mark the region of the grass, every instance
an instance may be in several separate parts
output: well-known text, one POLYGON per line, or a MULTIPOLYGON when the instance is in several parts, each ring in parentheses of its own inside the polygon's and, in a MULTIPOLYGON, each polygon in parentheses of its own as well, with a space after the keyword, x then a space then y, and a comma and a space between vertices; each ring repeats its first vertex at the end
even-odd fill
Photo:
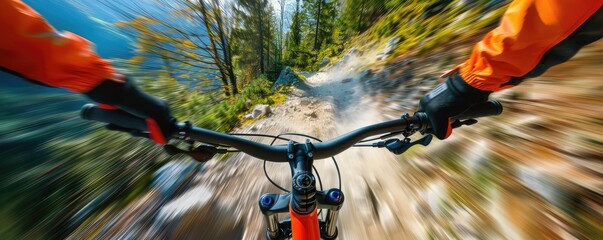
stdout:
MULTIPOLYGON (((475 33, 492 26, 497 23, 506 10, 506 6, 498 8, 484 14, 485 5, 478 5, 468 8, 455 7, 455 3, 451 3, 441 13, 425 19, 422 15, 424 11, 432 2, 430 1, 416 1, 393 10, 383 16, 368 30, 364 33, 352 37, 350 46, 354 46, 359 49, 370 49, 375 47, 375 41, 377 46, 383 47, 388 40, 396 36, 400 37, 401 39, 387 60, 389 61, 401 55, 411 54, 415 54, 419 56, 425 56, 440 48, 442 45, 455 40, 473 37, 475 33)), ((341 58, 341 54, 337 56, 330 57, 330 59, 336 59, 341 58)))
POLYGON ((277 92, 269 97, 270 99, 273 103, 273 105, 279 105, 283 103, 284 103, 288 96, 284 93, 277 92))
POLYGON ((194 99, 188 100, 195 102, 193 107, 196 111, 185 111, 190 113, 189 118, 196 125, 204 128, 222 132, 227 132, 237 126, 249 124, 249 121, 243 121, 243 117, 257 104, 277 105, 283 103, 287 97, 287 88, 278 88, 274 91, 271 90, 272 82, 268 80, 266 76, 262 76, 250 81, 248 85, 242 89, 238 95, 227 98, 217 104, 211 105, 206 102, 209 100, 201 96, 197 97, 201 99, 194 99), (206 107, 195 108, 196 106, 204 106, 206 107))

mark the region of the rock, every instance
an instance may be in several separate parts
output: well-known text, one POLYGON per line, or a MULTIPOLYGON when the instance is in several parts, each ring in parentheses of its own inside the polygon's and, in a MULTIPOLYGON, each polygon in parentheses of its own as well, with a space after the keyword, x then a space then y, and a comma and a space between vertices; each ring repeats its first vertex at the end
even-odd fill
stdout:
POLYGON ((418 60, 416 59, 418 58, 410 58, 412 59, 407 59, 403 61, 403 64, 406 65, 410 65, 418 60))
MULTIPOLYGON (((241 219, 236 205, 225 201, 215 200, 212 199, 202 204, 195 204, 194 207, 184 213, 180 218, 173 220, 170 227, 161 230, 167 239, 244 239, 249 238, 246 234, 246 229, 244 223, 241 219)), ((189 196, 191 200, 199 196, 189 196)))
POLYGON ((331 62, 330 61, 328 58, 322 58, 324 59, 320 62, 319 67, 319 68, 323 68, 324 67, 331 62))
POLYGON ((272 89, 274 89, 279 86, 281 85, 296 84, 301 80, 297 74, 288 66, 281 71, 281 72, 276 82, 273 84, 272 89))
POLYGON ((400 41, 401 39, 400 35, 395 37, 391 38, 387 43, 383 52, 384 55, 389 56, 395 49, 395 48, 400 41))
POLYGON ((307 116, 311 118, 317 118, 317 114, 316 111, 313 111, 309 113, 304 114, 307 116))
POLYGON ((364 79, 372 74, 372 70, 370 69, 368 69, 364 71, 359 75, 359 79, 364 79))
POLYGON ((361 54, 361 51, 360 51, 355 48, 351 48, 343 57, 343 58, 334 65, 334 68, 341 68, 345 66, 349 63, 350 59, 352 59, 361 54))
POLYGON ((381 82, 387 79, 387 75, 385 74, 388 74, 382 71, 381 71, 379 72, 378 72, 373 76, 372 81, 381 82))
POLYGON ((350 49, 346 55, 355 55, 359 53, 359 50, 355 48, 351 48, 353 49, 350 49))
POLYGON ((386 45, 382 53, 380 53, 376 56, 376 60, 379 61, 387 59, 395 49, 398 44, 402 39, 400 36, 398 36, 391 38, 386 44, 386 45))
POLYGON ((294 98, 296 99, 289 99, 290 101, 289 100, 288 104, 290 108, 294 108, 295 106, 299 105, 301 100, 298 98, 294 98))
POLYGON ((333 105, 329 103, 330 104, 326 104, 323 109, 325 112, 332 112, 333 108, 333 105))
POLYGON ((198 163, 193 161, 185 160, 180 160, 178 161, 172 161, 167 163, 162 167, 155 173, 151 184, 152 188, 156 189, 159 194, 159 196, 165 199, 170 198, 176 191, 180 187, 182 183, 188 176, 194 172, 198 165, 198 163))
POLYGON ((307 106, 313 104, 313 100, 309 98, 303 98, 301 99, 299 104, 303 106, 307 106))
POLYGON ((249 114, 245 115, 244 119, 248 120, 249 119, 256 119, 262 116, 266 116, 272 112, 270 106, 268 105, 256 105, 252 111, 249 114))
POLYGON ((413 70, 411 69, 406 69, 408 70, 404 70, 404 72, 395 80, 396 84, 398 84, 409 80, 413 78, 414 76, 413 70))
POLYGON ((352 78, 345 78, 347 79, 344 79, 340 82, 344 83, 347 83, 352 81, 352 78))

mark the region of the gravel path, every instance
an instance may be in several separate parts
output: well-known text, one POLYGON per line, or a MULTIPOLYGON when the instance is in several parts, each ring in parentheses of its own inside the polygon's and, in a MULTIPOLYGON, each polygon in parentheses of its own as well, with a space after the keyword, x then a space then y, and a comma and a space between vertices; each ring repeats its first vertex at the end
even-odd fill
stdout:
MULTIPOLYGON (((350 149, 337 156, 342 174, 342 189, 347 199, 340 213, 339 230, 341 239, 580 239, 600 239, 602 199, 601 128, 601 95, 600 67, 602 62, 603 43, 599 42, 588 47, 572 60, 549 71, 541 77, 529 81, 511 90, 493 94, 506 107, 503 116, 482 119, 475 126, 459 128, 447 141, 434 141, 429 147, 413 149, 401 157, 397 157, 382 149, 350 149)), ((266 192, 280 192, 266 180, 262 168, 262 162, 245 154, 234 154, 223 160, 212 160, 199 169, 188 167, 190 160, 175 162, 184 166, 165 176, 176 178, 185 175, 191 179, 173 189, 173 184, 155 188, 116 214, 99 216, 90 222, 82 235, 74 234, 73 239, 94 238, 158 239, 264 239, 265 225, 257 204, 258 198, 266 192), (169 198, 162 198, 165 190, 172 191, 169 198)), ((326 140, 362 126, 399 117, 404 112, 412 112, 421 96, 438 83, 438 78, 433 74, 451 66, 441 66, 438 61, 452 52, 466 52, 466 47, 460 46, 419 60, 401 59, 367 72, 357 72, 356 69, 366 69, 361 58, 348 57, 348 63, 325 72, 304 73, 308 79, 294 90, 284 104, 274 107, 271 115, 234 132, 277 134, 285 132, 305 133, 326 140)), ((267 170, 276 182, 290 189, 290 172, 287 164, 267 163, 267 170)), ((316 161, 325 188, 337 187, 337 177, 332 161, 316 161)))
MULTIPOLYGON (((408 194, 410 190, 402 175, 404 171, 396 158, 384 149, 364 149, 351 149, 337 156, 342 176, 343 191, 346 196, 346 201, 340 215, 340 239, 417 239, 421 230, 412 198, 408 194)), ((263 219, 257 205, 257 200, 263 193, 278 192, 265 178, 262 169, 262 162, 244 154, 236 154, 225 160, 213 160, 204 166, 204 170, 189 191, 201 188, 212 194, 212 198, 185 213, 170 235, 179 238, 220 238, 241 237, 245 239, 263 239, 264 227, 263 219), (221 232, 211 231, 217 226, 231 226, 221 232), (213 224, 217 218, 222 224, 213 224), (239 233, 231 233, 230 228, 239 233)), ((376 109, 375 102, 363 92, 360 80, 353 78, 354 73, 346 74, 335 71, 307 74, 307 80, 298 86, 285 103, 274 108, 271 115, 237 131, 244 132, 275 134, 286 132, 295 132, 309 134, 325 140, 362 126, 385 120, 376 109)), ((337 176, 332 160, 314 162, 326 188, 337 187, 337 176)), ((268 172, 275 181, 285 186, 289 186, 290 176, 287 164, 279 164, 267 163, 268 172)), ((188 198, 196 196, 184 194, 180 198, 188 198)), ((193 202, 176 199, 172 201, 193 202)), ((183 209, 189 207, 181 205, 183 209)))

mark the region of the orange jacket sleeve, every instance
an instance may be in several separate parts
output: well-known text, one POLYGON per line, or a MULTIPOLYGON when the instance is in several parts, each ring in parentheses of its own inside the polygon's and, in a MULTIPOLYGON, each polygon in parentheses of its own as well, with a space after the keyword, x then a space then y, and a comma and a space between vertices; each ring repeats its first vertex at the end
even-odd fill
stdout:
MULTIPOLYGON (((513 86, 509 82, 514 78, 534 77, 540 74, 550 66, 538 66, 545 69, 535 69, 549 50, 567 38, 603 6, 603 0, 515 0, 510 5, 503 17, 499 26, 487 34, 484 39, 475 45, 470 58, 459 66, 461 75, 467 83, 479 89, 489 91, 497 91, 513 86)), ((578 47, 567 44, 563 47, 576 49, 561 49, 560 51, 570 51, 571 55, 564 60, 568 60, 586 42, 578 47)), ((558 64, 563 61, 552 60, 547 62, 548 65, 558 64)), ((600 24, 593 27, 601 28, 600 24)))
POLYGON ((109 61, 104 60, 95 53, 90 42, 75 34, 68 32, 59 33, 51 26, 34 10, 19 0, 0 0, 0 67, 20 75, 24 77, 50 86, 63 88, 76 92, 87 92, 105 79, 110 79, 115 72, 109 61))

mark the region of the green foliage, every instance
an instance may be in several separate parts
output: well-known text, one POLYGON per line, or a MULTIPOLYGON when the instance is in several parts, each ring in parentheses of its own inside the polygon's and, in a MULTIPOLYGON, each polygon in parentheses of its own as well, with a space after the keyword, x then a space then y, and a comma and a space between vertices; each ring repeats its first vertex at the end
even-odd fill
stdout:
POLYGON ((121 201, 145 180, 144 176, 150 176, 158 166, 169 159, 156 145, 148 141, 131 138, 127 134, 104 131, 95 131, 91 123, 80 119, 75 111, 85 102, 75 94, 52 95, 45 93, 14 94, 8 91, 0 93, 0 102, 7 107, 3 110, 0 125, 7 123, 12 127, 2 128, 3 140, 0 144, 3 157, 0 166, 3 172, 0 182, 0 211, 2 222, 0 229, 0 235, 7 239, 19 239, 24 237, 34 239, 62 238, 86 218, 86 214, 75 214, 86 206, 92 211, 105 208, 114 202, 121 201), (23 113, 24 107, 34 110, 23 113))
POLYGON ((272 104, 264 101, 272 94, 270 88, 272 86, 272 82, 269 81, 266 76, 260 76, 249 83, 247 87, 242 90, 241 97, 251 100, 253 104, 272 104))
POLYGON ((493 25, 507 8, 488 9, 489 1, 478 1, 458 7, 458 1, 445 1, 433 0, 421 1, 391 0, 383 2, 385 11, 381 11, 381 16, 372 21, 370 27, 361 35, 356 34, 364 30, 359 26, 354 26, 349 16, 358 16, 358 11, 370 8, 366 5, 382 4, 380 1, 347 1, 340 18, 342 31, 357 35, 356 40, 360 39, 380 42, 398 35, 401 39, 391 57, 412 52, 420 56, 430 53, 444 44, 459 38, 465 38, 472 35, 476 31, 493 25))
POLYGON ((246 80, 250 80, 264 74, 275 75, 274 72, 280 71, 279 54, 273 54, 278 51, 277 36, 279 30, 276 26, 272 5, 266 0, 237 0, 233 8, 235 27, 232 32, 233 38, 233 51, 234 55, 238 56, 236 65, 242 67, 244 71, 250 74, 245 74, 246 80))
MULTIPOLYGON (((132 138, 129 134, 106 131, 101 125, 79 119, 77 112, 65 112, 64 107, 76 111, 84 102, 74 94, 65 97, 30 93, 26 95, 3 90, 0 96, 0 103, 8 107, 1 110, 0 124, 3 136, 0 146, 3 150, 3 159, 0 163, 3 178, 0 182, 0 220, 0 236, 15 239, 25 235, 35 239, 61 238, 92 214, 117 205, 122 206, 146 189, 152 174, 170 159, 159 146, 146 139, 132 138), (21 109, 37 109, 26 114, 21 109), (87 211, 77 213, 86 206, 87 211), (28 100, 23 102, 23 96, 27 96, 28 100)), ((167 74, 161 74, 154 78, 133 78, 144 90, 169 102, 175 116, 182 121, 190 120, 202 127, 225 132, 240 124, 240 116, 257 104, 273 104, 284 101, 283 93, 270 91, 272 83, 264 75, 253 80, 237 95, 224 99, 221 94, 203 94, 187 85, 179 83, 167 74)))
POLYGON ((213 85, 218 84, 212 80, 219 79, 225 95, 238 93, 236 76, 233 69, 230 27, 227 23, 229 19, 222 10, 217 0, 209 2, 204 1, 196 2, 185 0, 174 0, 169 4, 160 2, 156 4, 164 4, 171 14, 159 16, 146 11, 117 3, 111 7, 117 9, 116 13, 123 15, 125 19, 132 19, 115 23, 117 27, 126 29, 135 39, 136 55, 130 59, 117 61, 119 67, 127 68, 138 75, 155 75, 159 72, 167 72, 170 76, 197 82, 198 85, 213 85), (129 12, 125 12, 120 9, 125 7, 129 12))
POLYGON ((399 0, 353 0, 345 1, 339 7, 340 1, 330 1, 331 5, 323 3, 321 11, 329 16, 321 19, 318 34, 321 39, 319 44, 315 44, 317 15, 319 1, 305 0, 300 1, 302 8, 295 12, 293 18, 284 55, 286 64, 299 69, 312 71, 317 70, 320 62, 325 58, 332 60, 338 59, 351 42, 382 42, 394 36, 400 36, 400 41, 391 55, 392 57, 411 52, 420 56, 430 53, 442 45, 460 38, 465 38, 471 35, 476 31, 494 25, 507 8, 490 9, 488 0, 481 0, 458 7, 458 1, 436 0, 417 1, 399 0), (319 46, 318 50, 314 50, 315 45, 319 46))
POLYGON ((339 30, 338 13, 339 1, 314 0, 297 1, 298 5, 293 16, 291 28, 285 50, 284 55, 284 60, 287 65, 306 70, 317 70, 320 62, 325 56, 333 56, 341 52, 334 53, 332 50, 338 49, 331 47, 334 45, 342 45, 339 36, 341 32, 339 30), (323 53, 327 49, 332 51, 328 53, 323 53))
POLYGON ((196 95, 188 98, 186 105, 181 110, 190 114, 185 119, 189 120, 201 127, 217 131, 225 132, 230 130, 241 122, 241 115, 248 111, 256 104, 275 104, 274 98, 275 94, 282 94, 279 92, 271 92, 272 82, 264 75, 263 75, 251 81, 241 90, 239 94, 223 100, 217 103, 212 104, 210 98, 205 95, 196 95))
POLYGON ((386 5, 392 1, 380 0, 350 0, 345 2, 341 16, 341 23, 343 24, 343 28, 352 33, 359 33, 363 32, 382 16, 387 11, 386 5))
MULTIPOLYGON (((82 100, 55 96, 27 94, 27 101, 23 101, 22 93, 0 91, 0 104, 9 107, 0 109, 0 129, 4 135, 0 143, 3 153, 0 204, 0 236, 10 239, 25 237, 34 239, 59 238, 90 215, 83 214, 81 220, 72 218, 81 209, 88 205, 91 214, 128 202, 145 189, 153 172, 171 159, 152 142, 142 139, 134 139, 126 134, 93 129, 91 123, 79 120, 74 109, 65 114, 65 106, 82 104, 82 100), (28 113, 22 109, 38 109, 28 113), (63 125, 51 126, 60 122, 68 122, 63 125)), ((241 124, 241 117, 257 104, 280 104, 287 98, 281 87, 276 93, 271 90, 272 83, 267 73, 280 71, 280 56, 274 53, 277 49, 272 7, 264 0, 236 0, 234 16, 224 16, 224 21, 237 27, 227 33, 233 53, 232 57, 233 73, 241 80, 236 83, 242 90, 225 98, 221 84, 216 91, 207 91, 220 80, 213 64, 217 61, 226 64, 228 58, 210 58, 207 53, 213 46, 204 45, 194 34, 181 34, 186 30, 151 18, 139 16, 127 23, 118 23, 121 27, 128 28, 140 35, 136 40, 138 53, 134 58, 119 62, 131 72, 144 90, 169 102, 174 115, 182 121, 188 119, 200 127, 225 132, 241 124), (163 62, 161 69, 151 68, 151 57, 159 57, 163 62), (188 79, 188 85, 175 80, 188 79)), ((436 1, 380 0, 371 1, 351 0, 339 7, 340 1, 323 1, 318 12, 318 1, 304 0, 302 7, 294 15, 285 46, 283 61, 297 69, 316 69, 323 58, 334 60, 361 34, 371 40, 381 40, 400 35, 401 40, 392 56, 414 51, 419 54, 428 54, 441 45, 454 39, 467 37, 475 31, 495 24, 506 8, 495 9, 484 15, 486 0, 480 0, 477 5, 470 8, 453 8, 451 4, 440 13, 426 18, 423 13, 436 1)), ((189 9, 179 13, 189 18, 197 13, 189 9)), ((221 18, 214 10, 211 14, 215 25, 221 18)), ((441 65, 450 65, 451 59, 442 59, 441 65)), ((459 169, 454 165, 448 165, 449 169, 459 169)), ((228 56, 222 52, 217 56, 228 56)))

